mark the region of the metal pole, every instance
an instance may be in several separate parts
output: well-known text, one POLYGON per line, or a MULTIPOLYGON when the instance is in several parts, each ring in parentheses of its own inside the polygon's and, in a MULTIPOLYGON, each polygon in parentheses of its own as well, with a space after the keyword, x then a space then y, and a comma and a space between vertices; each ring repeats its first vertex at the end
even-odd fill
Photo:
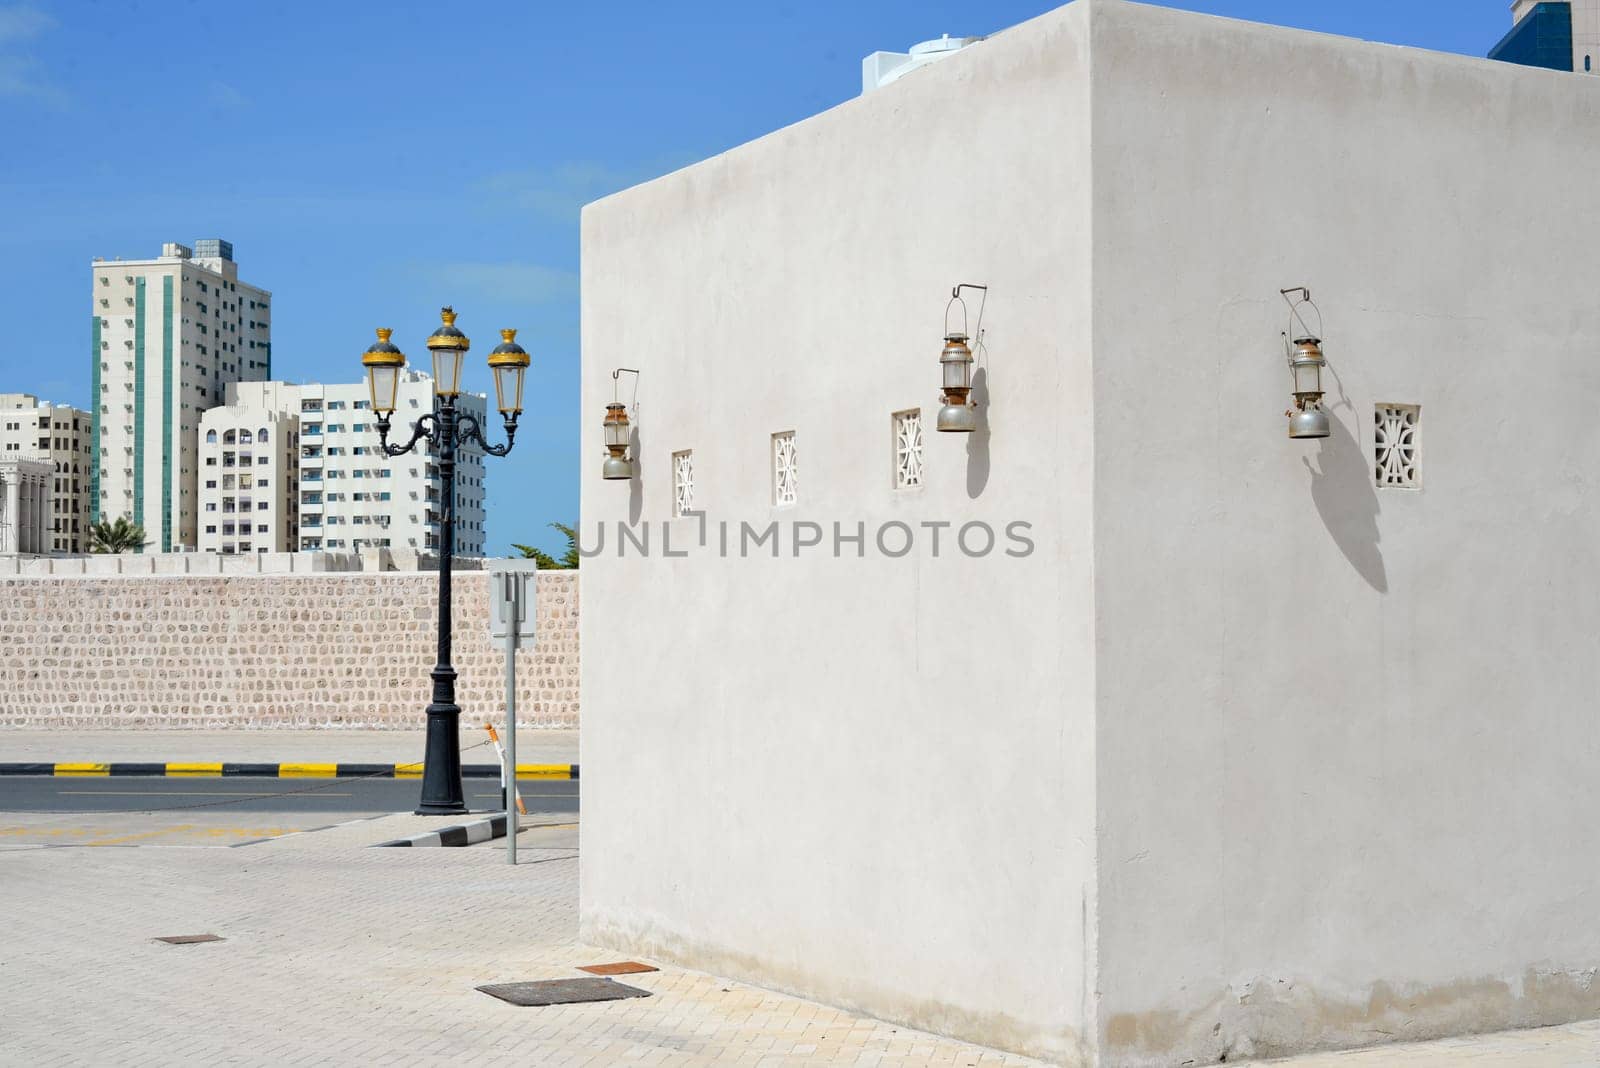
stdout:
POLYGON ((438 660, 433 672, 433 701, 427 708, 427 736, 421 797, 416 815, 451 815, 467 813, 461 774, 459 735, 459 708, 455 700, 456 673, 452 664, 452 626, 451 581, 454 546, 456 429, 454 397, 444 396, 437 410, 439 461, 444 499, 441 503, 442 532, 439 563, 438 660))
POLYGON ((506 639, 506 711, 507 735, 506 739, 507 787, 505 792, 508 864, 516 865, 517 861, 517 746, 515 662, 521 613, 521 576, 509 571, 505 576, 508 586, 508 621, 506 639))

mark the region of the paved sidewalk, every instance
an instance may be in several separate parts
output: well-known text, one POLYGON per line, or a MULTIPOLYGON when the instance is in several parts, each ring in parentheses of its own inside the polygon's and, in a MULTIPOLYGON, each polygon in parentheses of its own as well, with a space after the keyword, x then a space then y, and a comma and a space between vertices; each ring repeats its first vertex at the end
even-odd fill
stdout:
MULTIPOLYGON (((577 831, 570 823, 531 830, 521 838, 522 865, 507 867, 500 842, 449 850, 374 849, 370 844, 427 821, 404 814, 237 848, 0 848, 0 881, 7 903, 6 939, 0 940, 0 976, 7 994, 0 1063, 33 1065, 366 1063, 552 1065, 1031 1065, 1035 1063, 707 975, 670 967, 623 980, 653 993, 652 998, 549 1008, 514 1008, 473 990, 491 982, 580 976, 575 966, 626 958, 576 944, 577 831), (180 947, 153 942, 155 936, 214 933, 226 941, 180 947)), ((1278 1061, 1295 1068, 1569 1068, 1600 1063, 1600 1023, 1278 1061)))
MULTIPOLYGON (((655 995, 646 999, 537 1009, 512 1007, 473 989, 489 982, 581 976, 574 967, 623 957, 575 944, 577 855, 573 846, 524 838, 521 866, 508 867, 497 844, 456 850, 374 849, 355 843, 394 830, 382 820, 235 849, 16 849, 0 851, 0 876, 8 901, 7 938, 0 942, 0 970, 9 993, 0 1060, 27 1065, 357 1063, 555 1065, 681 1064, 1027 1065, 1031 1062, 701 974, 671 968, 625 979, 655 995), (180 947, 153 942, 154 936, 215 933, 226 941, 180 947)), ((573 834, 555 827, 533 835, 573 834)))
MULTIPOLYGON (((402 763, 422 760, 426 733, 420 722, 416 730, 400 731, 347 730, 196 731, 176 730, 121 730, 75 731, 0 730, 0 762, 96 762, 365 763, 402 763)), ((578 762, 578 730, 535 730, 523 728, 518 731, 518 764, 569 764, 578 762)), ((459 732, 466 763, 494 763, 493 748, 482 744, 487 736, 478 723, 459 732)))

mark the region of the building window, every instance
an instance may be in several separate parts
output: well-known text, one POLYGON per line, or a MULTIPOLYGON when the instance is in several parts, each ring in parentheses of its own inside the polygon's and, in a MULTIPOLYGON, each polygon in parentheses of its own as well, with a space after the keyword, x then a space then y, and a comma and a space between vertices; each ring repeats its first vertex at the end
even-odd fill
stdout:
POLYGON ((1417 405, 1378 404, 1375 411, 1375 476, 1377 484, 1382 487, 1415 488, 1419 486, 1418 447, 1420 409, 1417 405))
POLYGON ((678 517, 694 510, 694 480, 692 450, 686 450, 672 454, 673 491, 673 516, 678 517))
POLYGON ((773 504, 780 507, 796 504, 797 498, 797 467, 794 431, 773 434, 772 441, 773 504))
POLYGON ((900 412, 893 414, 893 438, 895 473, 895 486, 898 490, 923 486, 923 446, 920 408, 900 412))

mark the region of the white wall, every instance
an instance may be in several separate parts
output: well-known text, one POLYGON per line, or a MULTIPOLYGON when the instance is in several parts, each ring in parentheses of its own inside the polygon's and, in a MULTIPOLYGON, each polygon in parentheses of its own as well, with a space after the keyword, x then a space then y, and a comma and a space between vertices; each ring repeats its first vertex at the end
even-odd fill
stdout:
POLYGON ((1600 1016, 1600 939, 1592 925, 1600 839, 1592 820, 1597 579, 1594 256, 1600 228, 1591 204, 1600 98, 1590 79, 1098 0, 1084 0, 803 123, 585 209, 583 525, 670 515, 672 453, 694 450, 698 503, 714 521, 1032 520, 1041 550, 1028 560, 616 558, 615 543, 585 565, 583 936, 1014 1050, 1111 1065, 1169 1065, 1600 1016), (896 497, 886 456, 890 412, 919 405, 932 426, 940 313, 955 281, 989 282, 987 432, 968 441, 927 433, 928 487, 896 497), (1322 443, 1287 440, 1282 287, 1305 284, 1322 307, 1335 435, 1322 443), (1373 487, 1373 407, 1380 402, 1422 405, 1421 489, 1373 487), (601 422, 615 366, 639 367, 637 480, 601 482, 601 422), (771 508, 770 434, 790 429, 800 449, 799 505, 771 508))
POLYGON ((1166 1064, 1548 1022, 1598 1014, 1600 835, 1593 820, 1600 558, 1595 499, 1600 443, 1591 419, 1597 390, 1594 177, 1600 100, 1593 80, 1103 1, 1094 10, 1095 363, 1101 1026, 1109 1064, 1166 1064), (1286 440, 1281 287, 1308 284, 1323 312, 1335 435, 1322 443, 1286 440), (1373 488, 1373 408, 1379 401, 1421 404, 1421 490, 1373 488))
MULTIPOLYGON (((583 528, 632 517, 655 524, 671 514, 671 453, 694 450, 700 505, 716 520, 845 522, 1032 521, 1040 550, 1027 559, 868 555, 868 559, 617 559, 613 552, 585 561, 583 937, 806 994, 916 1025, 1073 1060, 1081 1055, 1094 983, 1085 942, 1094 905, 1089 322, 1085 12, 1067 8, 818 117, 585 209, 583 231, 583 528), (969 438, 934 433, 943 313, 951 285, 964 280, 992 285, 986 316, 992 429, 969 438), (634 484, 601 481, 601 424, 615 366, 639 367, 639 473, 634 484), (921 406, 926 422, 927 488, 896 496, 889 457, 891 412, 921 406), (771 508, 770 435, 794 430, 800 466, 798 505, 771 508)), ((694 520, 678 520, 677 545, 693 539, 694 520)))

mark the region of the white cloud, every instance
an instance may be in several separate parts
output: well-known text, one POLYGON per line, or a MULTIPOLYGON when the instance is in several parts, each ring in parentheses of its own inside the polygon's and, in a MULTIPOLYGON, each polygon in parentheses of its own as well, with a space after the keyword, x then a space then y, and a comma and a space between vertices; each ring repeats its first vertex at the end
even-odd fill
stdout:
POLYGON ((32 55, 16 46, 43 33, 56 25, 53 19, 34 8, 25 6, 0 6, 0 60, 0 97, 30 98, 58 105, 65 102, 66 94, 43 75, 41 63, 32 55))
POLYGON ((626 168, 618 168, 592 161, 569 161, 549 166, 502 172, 489 176, 478 183, 477 190, 499 205, 508 203, 549 220, 577 225, 581 208, 587 203, 684 166, 699 157, 681 154, 626 168))
POLYGON ((533 305, 555 304, 575 300, 578 294, 578 276, 573 272, 538 264, 513 262, 450 262, 424 266, 421 270, 433 285, 440 287, 448 299, 465 305, 473 294, 503 302, 533 305))
POLYGON ((210 103, 218 108, 228 110, 244 107, 248 104, 247 98, 235 87, 226 83, 218 81, 211 81, 207 88, 207 95, 210 103))
POLYGON ((45 13, 28 6, 12 5, 0 7, 0 45, 30 39, 55 26, 55 21, 45 13))

